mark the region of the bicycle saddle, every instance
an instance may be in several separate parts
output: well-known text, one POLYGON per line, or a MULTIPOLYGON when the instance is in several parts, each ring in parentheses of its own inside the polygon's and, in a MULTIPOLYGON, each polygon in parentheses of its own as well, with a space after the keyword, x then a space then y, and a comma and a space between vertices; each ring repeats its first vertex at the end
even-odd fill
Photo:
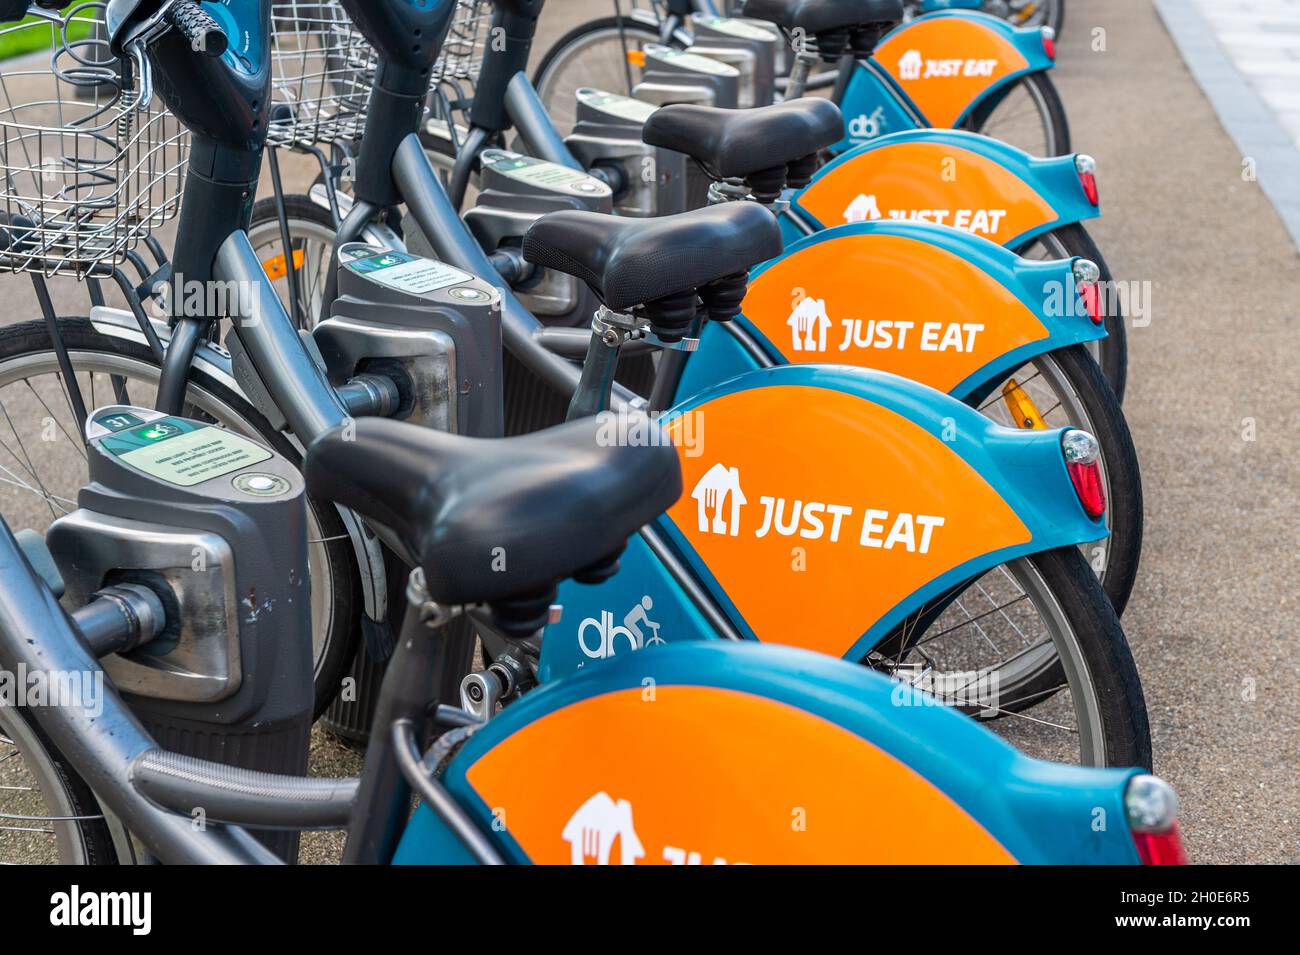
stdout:
POLYGON ((310 446, 303 471, 310 494, 348 507, 393 531, 423 566, 429 597, 443 605, 522 603, 537 598, 521 628, 530 633, 544 616, 558 582, 569 577, 597 579, 610 573, 629 536, 664 512, 681 494, 680 467, 675 449, 664 440, 657 447, 616 445, 605 439, 600 418, 589 417, 520 437, 489 439, 460 436, 387 419, 363 418, 320 435, 310 446))
MULTIPOLYGON (((699 162, 713 179, 779 180, 776 193, 793 172, 796 179, 812 175, 816 162, 804 162, 843 138, 843 119, 838 107, 827 99, 804 98, 752 109, 730 109, 684 104, 665 106, 652 114, 643 128, 643 140, 648 144, 684 153, 699 162)), ((807 184, 801 181, 789 183, 796 186, 807 184)))
POLYGON ((717 321, 727 318, 739 311, 739 297, 732 302, 738 282, 741 298, 749 267, 779 255, 783 248, 776 218, 758 203, 733 202, 657 218, 627 218, 581 211, 559 211, 537 219, 524 236, 523 253, 527 261, 582 279, 609 308, 621 312, 643 305, 657 334, 681 338, 681 330, 695 317, 697 293, 717 321))
POLYGON ((787 29, 802 29, 811 34, 816 34, 871 25, 892 24, 903 21, 903 0, 748 0, 744 10, 744 17, 772 22, 787 29))

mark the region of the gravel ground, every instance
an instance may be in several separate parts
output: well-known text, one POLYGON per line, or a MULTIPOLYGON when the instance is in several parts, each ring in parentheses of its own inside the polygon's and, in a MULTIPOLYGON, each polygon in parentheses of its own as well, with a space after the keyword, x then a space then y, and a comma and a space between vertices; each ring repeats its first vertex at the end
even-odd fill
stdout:
MULTIPOLYGON (((1105 218, 1089 227, 1118 279, 1149 284, 1147 318, 1130 331, 1130 383, 1126 409, 1141 459, 1146 495, 1146 540, 1142 573, 1124 622, 1142 674, 1153 728, 1156 769, 1180 790, 1187 847, 1195 863, 1300 862, 1298 765, 1300 649, 1297 603, 1300 419, 1300 277, 1296 250, 1259 187, 1243 179, 1241 158, 1174 49, 1148 0, 1075 0, 1062 41, 1055 79, 1067 106, 1076 147, 1098 158, 1105 218)), ((609 11, 607 0, 552 0, 536 49, 539 53, 572 24, 609 11)), ((316 733, 313 767, 321 775, 357 771, 358 754, 316 733)), ((38 316, 28 282, 7 282, 4 322, 38 316)), ((340 840, 333 834, 305 836, 303 861, 336 859, 340 840)), ((56 301, 68 314, 85 314, 84 295, 69 282, 56 283, 56 301)))

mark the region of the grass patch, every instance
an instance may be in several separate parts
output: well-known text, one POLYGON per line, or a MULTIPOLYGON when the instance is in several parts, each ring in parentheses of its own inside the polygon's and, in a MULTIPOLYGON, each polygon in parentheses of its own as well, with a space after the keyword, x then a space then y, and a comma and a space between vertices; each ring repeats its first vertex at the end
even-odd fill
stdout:
MULTIPOLYGON (((35 16, 29 16, 19 24, 7 24, 0 28, 0 61, 44 50, 52 50, 56 44, 61 43, 60 32, 56 26, 35 16), (39 27, 26 26, 30 23, 41 23, 39 27)), ((79 40, 91 36, 93 27, 90 21, 80 19, 68 27, 67 35, 70 40, 79 40)))

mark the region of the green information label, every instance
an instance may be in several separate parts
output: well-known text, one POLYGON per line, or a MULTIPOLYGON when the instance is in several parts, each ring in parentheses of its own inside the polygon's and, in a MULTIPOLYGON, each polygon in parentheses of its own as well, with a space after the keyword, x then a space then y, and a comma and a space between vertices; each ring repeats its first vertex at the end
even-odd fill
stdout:
POLYGON ((165 482, 182 487, 190 487, 214 478, 220 477, 272 458, 271 452, 244 437, 220 428, 204 427, 194 430, 180 429, 167 418, 130 433, 144 444, 118 453, 121 460, 140 471, 165 482))
POLYGON ((643 123, 659 108, 657 105, 615 94, 602 93, 585 96, 585 102, 592 107, 618 118, 643 123))

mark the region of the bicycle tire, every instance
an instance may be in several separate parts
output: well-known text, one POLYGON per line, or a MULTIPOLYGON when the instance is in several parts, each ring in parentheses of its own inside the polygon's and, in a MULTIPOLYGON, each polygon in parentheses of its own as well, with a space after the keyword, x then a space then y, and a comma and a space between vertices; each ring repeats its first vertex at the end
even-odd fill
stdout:
MULTIPOLYGON (((1107 291, 1103 300, 1108 306, 1103 322, 1107 333, 1105 338, 1097 342, 1096 359, 1121 406, 1126 392, 1128 368, 1127 331, 1123 306, 1115 291, 1117 287, 1112 273, 1100 250, 1081 222, 1056 227, 1048 235, 1055 238, 1068 256, 1078 256, 1094 262, 1100 269, 1102 288, 1107 291)), ((1038 240, 1033 240, 1014 251, 1021 254, 1038 240)))
MULTIPOLYGON (((609 31, 617 31, 621 24, 626 36, 638 38, 647 42, 658 43, 660 39, 658 32, 639 20, 623 16, 606 16, 578 25, 566 33, 550 47, 540 61, 533 74, 534 82, 539 98, 551 116, 555 115, 554 105, 551 101, 553 85, 555 81, 552 71, 557 61, 567 53, 568 48, 588 39, 592 35, 609 31)), ((631 95, 629 90, 606 90, 610 92, 631 95)), ((562 135, 568 130, 561 130, 562 135)))
MULTIPOLYGON (((1047 72, 1042 70, 1023 75, 1010 84, 988 112, 981 116, 978 109, 960 127, 996 139, 1000 138, 996 132, 985 132, 991 118, 996 114, 998 106, 1019 86, 1024 86, 1031 97, 1035 99, 1048 141, 1043 154, 1050 156, 1062 156, 1071 153, 1071 139, 1068 121, 1063 103, 1055 86, 1047 72)), ((1027 149, 1031 152, 1038 152, 1033 149, 1027 149)))
MULTIPOLYGON (((359 644, 361 599, 359 574, 346 529, 333 505, 318 506, 309 496, 306 501, 322 537, 321 543, 330 565, 331 593, 330 622, 315 669, 313 717, 318 717, 337 694, 359 644)), ((86 317, 60 317, 60 331, 76 370, 76 354, 94 353, 113 354, 157 369, 157 362, 147 345, 100 333, 86 317)), ((284 435, 273 429, 260 412, 241 396, 196 368, 191 374, 191 383, 233 411, 256 432, 256 436, 296 466, 301 465, 300 455, 284 435)), ((37 354, 53 353, 49 330, 44 321, 36 320, 0 327, 0 370, 10 361, 37 354)))
POLYGON ((59 824, 72 831, 82 858, 78 861, 87 865, 116 865, 119 861, 114 840, 101 807, 89 786, 35 721, 26 707, 4 706, 4 712, 10 716, 8 721, 0 721, 0 736, 11 732, 15 751, 26 761, 34 759, 43 760, 48 768, 41 774, 47 782, 56 781, 61 788, 64 801, 70 816, 87 818, 63 819, 59 824))
MULTIPOLYGON (((1105 765, 1113 767, 1141 766, 1149 771, 1153 765, 1149 723, 1143 691, 1135 662, 1117 614, 1078 549, 1067 547, 1032 555, 1030 561, 1048 583, 1068 618, 1086 623, 1087 631, 1078 635, 1079 646, 1090 673, 1090 679, 1098 698, 1106 747, 1105 765)), ((1043 675, 1043 683, 1059 682, 1063 671, 1055 670, 1043 675)))

